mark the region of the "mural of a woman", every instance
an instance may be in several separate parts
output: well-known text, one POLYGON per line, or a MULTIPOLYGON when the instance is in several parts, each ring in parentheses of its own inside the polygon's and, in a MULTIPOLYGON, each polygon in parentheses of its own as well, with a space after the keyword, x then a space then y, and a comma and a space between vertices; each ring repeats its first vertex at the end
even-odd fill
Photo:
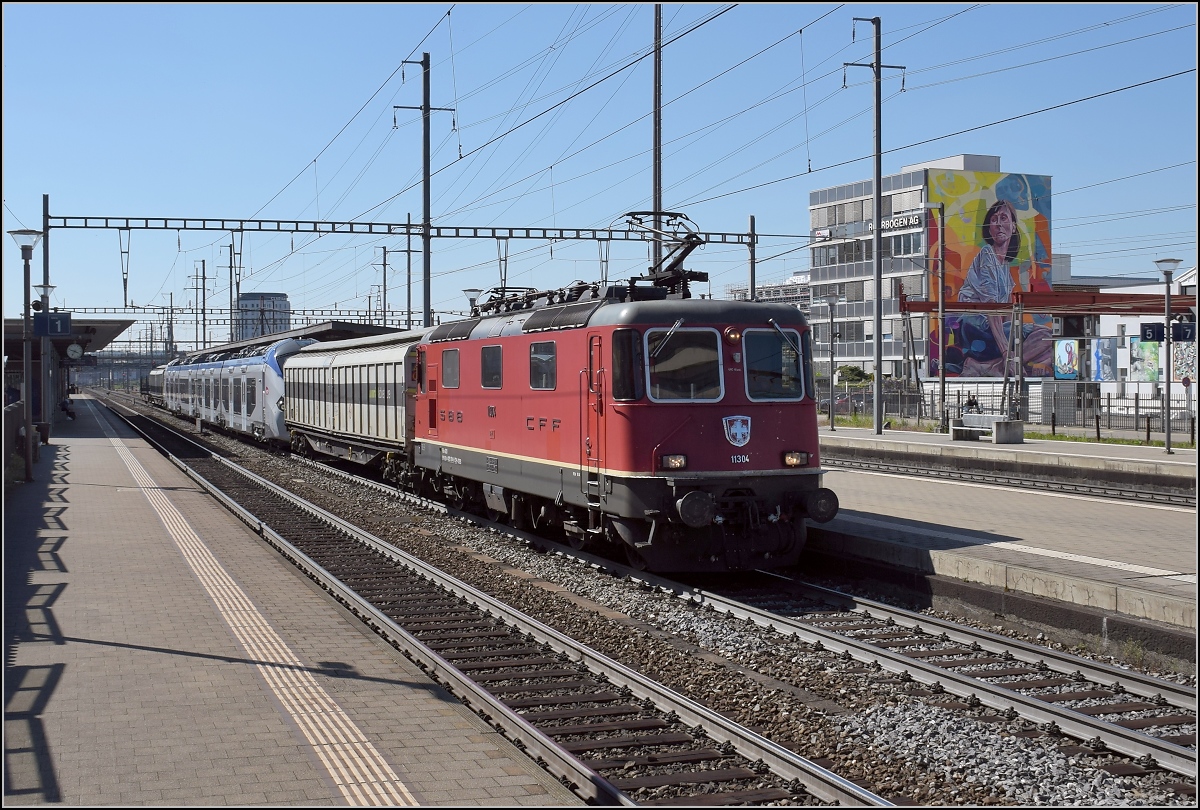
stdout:
MULTIPOLYGON (((992 204, 984 217, 981 229, 983 246, 972 262, 958 296, 959 302, 1010 304, 1015 286, 1010 266, 1016 259, 1021 247, 1021 239, 1014 207, 1008 200, 1002 199, 992 204)), ((1004 377, 1012 318, 999 315, 982 315, 968 314, 959 317, 956 343, 961 355, 957 358, 947 357, 948 368, 955 358, 959 360, 961 376, 1004 377)), ((1023 324, 1023 356, 1026 364, 1046 362, 1053 352, 1047 328, 1032 324, 1023 324)))
POLYGON ((982 229, 983 247, 973 260, 958 296, 959 302, 998 303, 1010 303, 1014 286, 1009 266, 1015 259, 1020 248, 1021 240, 1016 228, 1016 215, 1013 206, 1007 200, 999 200, 990 207, 983 221, 982 229))

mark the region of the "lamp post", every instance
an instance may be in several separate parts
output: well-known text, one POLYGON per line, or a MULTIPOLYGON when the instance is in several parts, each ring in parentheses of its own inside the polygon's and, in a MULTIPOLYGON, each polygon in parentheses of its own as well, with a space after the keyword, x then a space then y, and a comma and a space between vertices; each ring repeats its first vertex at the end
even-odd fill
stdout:
POLYGON ((33 482, 33 430, 32 407, 31 319, 30 312, 30 266, 33 250, 42 235, 41 231, 27 230, 8 231, 20 248, 24 267, 23 355, 23 379, 24 383, 23 408, 25 439, 25 481, 33 482))
MULTIPOLYGON (((49 399, 49 393, 53 387, 51 383, 50 338, 48 334, 40 337, 40 409, 38 421, 48 425, 51 420, 53 404, 49 399)), ((46 283, 31 286, 38 296, 40 301, 40 309, 47 321, 47 326, 49 319, 49 295, 56 286, 46 283)))
POLYGON ((1172 330, 1171 319, 1171 289, 1173 273, 1183 260, 1173 258, 1158 259, 1154 262, 1162 273, 1165 281, 1165 329, 1164 344, 1166 356, 1164 369, 1165 373, 1165 414, 1164 421, 1165 443, 1165 450, 1166 454, 1172 454, 1171 443, 1171 380, 1172 376, 1171 349, 1172 330))
POLYGON ((467 288, 462 291, 468 299, 471 312, 471 314, 475 314, 475 310, 477 301, 483 290, 476 288, 467 288))
POLYGON ((938 357, 939 379, 939 432, 945 433, 947 429, 946 416, 945 340, 944 296, 945 292, 945 246, 946 240, 945 211, 944 202, 925 202, 924 209, 938 211, 939 232, 938 271, 937 276, 938 290, 937 294, 938 314, 938 357))
POLYGON ((830 365, 829 426, 831 431, 835 430, 835 422, 834 418, 835 404, 835 361, 834 342, 835 338, 834 325, 834 309, 840 298, 837 293, 831 293, 826 295, 824 299, 829 309, 830 324, 829 339, 830 365))

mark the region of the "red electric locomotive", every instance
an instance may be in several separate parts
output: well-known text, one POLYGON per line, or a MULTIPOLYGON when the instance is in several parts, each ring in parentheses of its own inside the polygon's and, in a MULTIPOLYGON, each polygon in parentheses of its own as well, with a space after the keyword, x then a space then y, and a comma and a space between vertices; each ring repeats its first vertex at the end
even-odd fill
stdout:
POLYGON ((294 448, 338 455, 378 466, 402 484, 530 529, 561 531, 574 546, 611 544, 637 566, 658 571, 721 571, 780 567, 796 563, 806 539, 805 518, 826 522, 837 513, 837 497, 821 485, 809 325, 801 312, 785 304, 691 299, 686 284, 701 275, 671 269, 622 284, 582 284, 552 292, 498 290, 478 305, 473 317, 414 334, 317 344, 299 352, 285 368, 294 448), (345 414, 340 427, 301 418, 307 410, 345 414), (303 406, 302 399, 329 390, 338 402, 303 406), (303 387, 315 371, 343 383, 303 387), (338 375, 335 368, 358 365, 363 372, 338 375), (391 362, 378 352, 391 345, 391 362))

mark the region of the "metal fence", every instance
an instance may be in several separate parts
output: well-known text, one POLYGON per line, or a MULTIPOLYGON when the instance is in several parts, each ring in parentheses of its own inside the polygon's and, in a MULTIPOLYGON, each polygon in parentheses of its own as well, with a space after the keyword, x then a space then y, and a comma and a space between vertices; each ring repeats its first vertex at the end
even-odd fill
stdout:
MULTIPOLYGON (((1110 432, 1164 433, 1167 416, 1164 387, 1125 385, 1123 393, 1102 390, 1098 384, 1052 381, 1029 384, 1019 393, 1011 382, 1006 396, 1003 381, 984 380, 976 382, 955 381, 946 387, 946 406, 948 417, 953 418, 966 411, 973 398, 975 411, 991 414, 1008 414, 1029 424, 1046 426, 1048 432, 1069 428, 1110 432)), ((886 384, 882 394, 884 416, 918 422, 939 420, 938 398, 939 386, 936 381, 918 385, 886 384)), ((1194 435, 1196 424, 1196 401, 1182 383, 1171 386, 1170 429, 1182 439, 1194 435)), ((873 399, 871 383, 834 386, 834 412, 838 415, 871 415, 873 399)), ((817 387, 821 413, 828 414, 830 394, 827 381, 818 380, 817 387)))

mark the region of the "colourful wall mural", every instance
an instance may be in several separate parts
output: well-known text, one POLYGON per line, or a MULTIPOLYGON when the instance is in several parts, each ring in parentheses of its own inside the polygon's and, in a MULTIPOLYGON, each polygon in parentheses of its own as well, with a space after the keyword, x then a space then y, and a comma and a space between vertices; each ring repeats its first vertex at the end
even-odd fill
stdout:
POLYGON ((1172 342, 1172 381, 1181 381, 1186 377, 1193 383, 1197 381, 1197 344, 1194 340, 1187 342, 1172 342))
POLYGON ((1128 380, 1135 382, 1154 382, 1159 380, 1159 362, 1160 344, 1156 342, 1142 342, 1131 338, 1129 351, 1130 361, 1128 380))
POLYGON ((1092 373, 1091 378, 1095 381, 1112 382, 1117 380, 1117 338, 1101 338, 1092 341, 1092 373))
POLYGON ((1054 378, 1062 380, 1077 380, 1080 375, 1080 365, 1079 344, 1078 340, 1066 340, 1060 339, 1054 341, 1054 378))
MULTIPOLYGON (((946 170, 928 170, 929 201, 944 203, 945 289, 937 290, 937 262, 944 225, 936 215, 931 216, 928 245, 932 300, 944 294, 946 303, 946 377, 1002 377, 1007 376, 1049 377, 1054 375, 1054 346, 1049 315, 1025 315, 1021 327, 1021 368, 1011 354, 1013 290, 1046 291, 1051 290, 1051 180, 1050 176, 946 170), (953 302, 996 303, 994 313, 952 313, 953 302)), ((939 374, 937 322, 933 322, 929 338, 930 356, 927 366, 931 377, 939 374)))

